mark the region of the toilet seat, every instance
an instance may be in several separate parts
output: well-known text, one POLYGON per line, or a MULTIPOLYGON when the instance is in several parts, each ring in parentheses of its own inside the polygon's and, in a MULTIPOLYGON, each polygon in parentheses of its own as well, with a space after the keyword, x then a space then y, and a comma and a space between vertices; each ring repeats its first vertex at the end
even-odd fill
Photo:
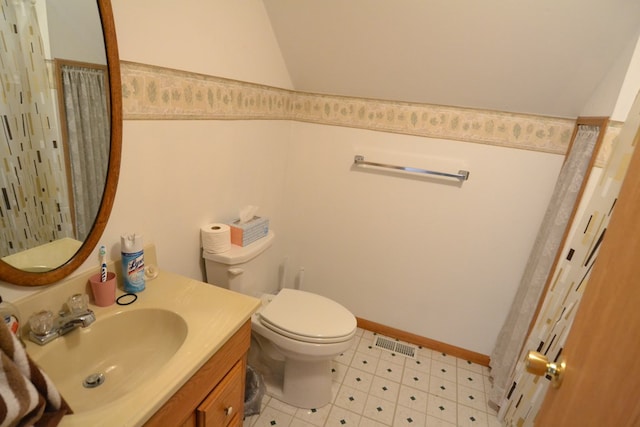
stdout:
POLYGON ((352 338, 356 330, 356 319, 346 308, 334 301, 319 295, 303 291, 284 288, 258 314, 261 324, 279 334, 295 340, 317 344, 343 342, 352 338))

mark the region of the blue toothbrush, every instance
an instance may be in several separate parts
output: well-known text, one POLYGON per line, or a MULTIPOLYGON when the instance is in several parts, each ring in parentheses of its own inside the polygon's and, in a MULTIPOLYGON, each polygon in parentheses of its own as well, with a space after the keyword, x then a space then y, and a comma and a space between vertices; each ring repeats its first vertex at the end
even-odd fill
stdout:
POLYGON ((100 245, 99 253, 101 265, 101 282, 106 282, 107 280, 107 274, 106 253, 106 249, 104 245, 102 245, 101 247, 100 245))

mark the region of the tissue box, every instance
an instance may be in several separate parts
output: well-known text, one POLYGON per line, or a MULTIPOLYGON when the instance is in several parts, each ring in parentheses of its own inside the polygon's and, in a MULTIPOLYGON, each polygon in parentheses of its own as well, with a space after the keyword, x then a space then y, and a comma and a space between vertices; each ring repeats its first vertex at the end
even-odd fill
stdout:
POLYGON ((267 236, 269 228, 269 222, 268 218, 255 216, 250 220, 241 224, 239 219, 234 221, 230 224, 231 243, 240 246, 246 246, 259 239, 267 236))

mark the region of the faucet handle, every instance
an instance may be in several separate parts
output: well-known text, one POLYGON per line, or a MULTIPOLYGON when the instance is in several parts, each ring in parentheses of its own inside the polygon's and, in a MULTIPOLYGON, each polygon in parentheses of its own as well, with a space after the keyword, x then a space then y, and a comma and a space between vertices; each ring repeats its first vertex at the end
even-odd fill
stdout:
POLYGON ((32 332, 37 335, 42 336, 46 335, 52 331, 53 327, 54 317, 52 312, 48 310, 42 310, 32 315, 29 319, 29 325, 32 332))
POLYGON ((67 303, 68 308, 70 314, 77 314, 86 312, 88 309, 88 294, 81 294, 77 293, 79 294, 75 294, 68 298, 67 303))

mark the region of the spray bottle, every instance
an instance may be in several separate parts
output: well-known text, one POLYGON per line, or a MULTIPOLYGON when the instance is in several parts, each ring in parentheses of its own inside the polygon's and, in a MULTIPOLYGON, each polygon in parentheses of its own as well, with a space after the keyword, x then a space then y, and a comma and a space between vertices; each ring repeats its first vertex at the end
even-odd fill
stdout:
POLYGON ((145 288, 145 270, 143 246, 142 236, 138 234, 133 234, 129 235, 121 235, 121 242, 122 267, 123 277, 123 285, 125 292, 133 293, 142 292, 145 288))

